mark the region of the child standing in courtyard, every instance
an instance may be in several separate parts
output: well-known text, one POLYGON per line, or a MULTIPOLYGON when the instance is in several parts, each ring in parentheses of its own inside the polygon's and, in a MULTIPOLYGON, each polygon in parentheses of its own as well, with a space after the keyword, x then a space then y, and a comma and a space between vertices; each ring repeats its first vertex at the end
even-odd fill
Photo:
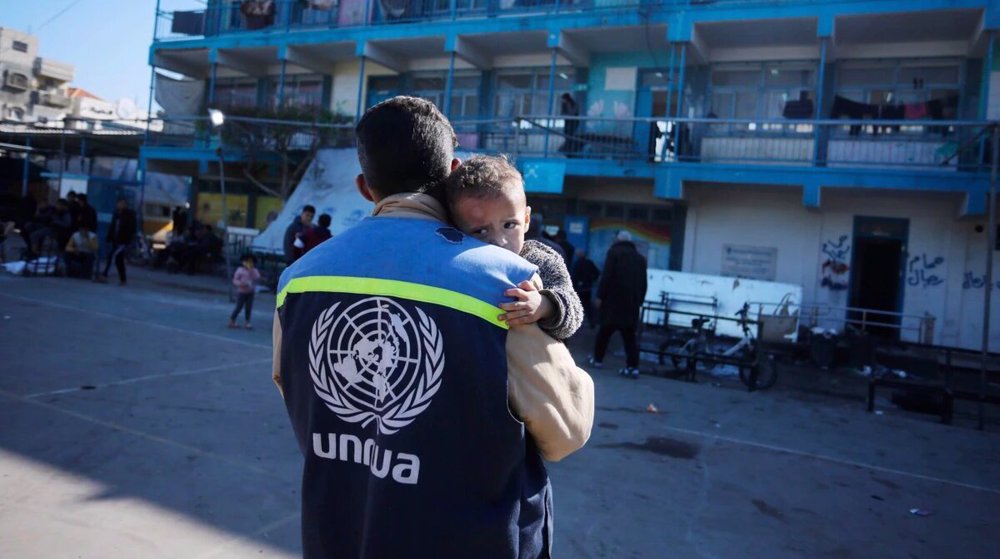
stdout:
POLYGON ((537 266, 542 287, 526 281, 504 293, 517 300, 499 305, 506 312, 499 317, 511 326, 538 322, 539 327, 555 339, 562 341, 574 334, 581 325, 583 318, 582 304, 574 289, 563 257, 550 247, 537 240, 524 240, 530 226, 541 228, 540 219, 532 224, 530 208, 527 204, 522 175, 505 157, 475 156, 466 161, 451 174, 446 183, 445 193, 452 220, 463 232, 482 241, 510 250, 537 266))
POLYGON ((260 279, 260 273, 255 267, 255 257, 251 254, 245 254, 242 259, 242 265, 236 269, 232 281, 237 290, 237 299, 236 306, 230 317, 229 328, 239 328, 236 319, 242 308, 245 313, 245 326, 246 330, 252 330, 251 317, 253 303, 256 286, 256 282, 260 279))

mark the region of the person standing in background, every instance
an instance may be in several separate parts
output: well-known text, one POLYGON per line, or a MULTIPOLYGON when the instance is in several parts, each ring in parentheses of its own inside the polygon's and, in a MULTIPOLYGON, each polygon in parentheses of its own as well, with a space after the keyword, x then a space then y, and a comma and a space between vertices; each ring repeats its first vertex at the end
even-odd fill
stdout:
POLYGON ((626 352, 626 367, 618 371, 621 375, 633 378, 639 378, 639 352, 636 337, 636 332, 640 317, 640 310, 647 288, 647 261, 638 251, 629 232, 621 231, 608 251, 598 290, 596 301, 599 310, 600 326, 595 341, 594 353, 590 360, 591 366, 600 367, 612 334, 616 331, 621 332, 626 352))

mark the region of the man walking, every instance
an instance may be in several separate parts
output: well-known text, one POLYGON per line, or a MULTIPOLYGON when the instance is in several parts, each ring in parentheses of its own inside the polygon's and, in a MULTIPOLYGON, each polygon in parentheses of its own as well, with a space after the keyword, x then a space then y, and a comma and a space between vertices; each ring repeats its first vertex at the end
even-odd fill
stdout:
POLYGON ((438 187, 456 165, 454 130, 433 104, 421 99, 397 96, 368 110, 356 128, 361 173, 356 180, 360 195, 376 203, 373 215, 304 255, 281 275, 274 328, 274 379, 282 393, 304 460, 302 495, 302 539, 305 558, 549 558, 552 533, 551 487, 541 459, 558 460, 581 447, 588 439, 593 417, 593 384, 564 347, 533 324, 509 328, 497 318, 503 291, 535 276, 535 267, 511 252, 465 236, 448 224, 438 187))
POLYGON ((97 279, 102 282, 107 282, 111 265, 113 261, 118 273, 120 285, 126 285, 127 280, 126 275, 125 252, 133 241, 137 232, 137 220, 136 213, 128 207, 128 203, 126 197, 118 197, 116 207, 106 238, 110 246, 105 267, 102 274, 97 279))
POLYGON ((629 232, 621 231, 617 236, 616 242, 609 248, 601 276, 596 301, 598 306, 600 327, 595 340, 594 352, 590 362, 595 367, 601 366, 610 338, 615 331, 621 332, 626 352, 626 367, 618 371, 624 376, 639 378, 639 352, 636 337, 636 331, 640 317, 640 311, 647 289, 647 261, 638 251, 629 232))

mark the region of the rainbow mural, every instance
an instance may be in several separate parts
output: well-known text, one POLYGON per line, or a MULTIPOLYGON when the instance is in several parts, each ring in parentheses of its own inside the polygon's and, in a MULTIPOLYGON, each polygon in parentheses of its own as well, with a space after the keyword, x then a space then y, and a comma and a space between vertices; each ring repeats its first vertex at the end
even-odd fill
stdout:
POLYGON ((639 252, 647 258, 648 268, 669 270, 671 242, 670 226, 641 222, 630 222, 625 220, 609 219, 591 219, 588 241, 588 256, 602 269, 606 253, 615 240, 618 233, 623 230, 630 232, 639 252))

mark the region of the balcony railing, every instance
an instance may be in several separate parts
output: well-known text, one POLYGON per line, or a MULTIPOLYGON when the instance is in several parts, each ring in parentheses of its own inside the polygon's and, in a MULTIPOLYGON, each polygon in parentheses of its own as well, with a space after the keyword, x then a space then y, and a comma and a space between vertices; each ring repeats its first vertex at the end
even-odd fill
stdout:
POLYGON ((299 29, 340 28, 379 25, 389 25, 407 22, 497 17, 511 15, 547 15, 585 11, 628 10, 645 7, 689 4, 688 0, 336 0, 231 0, 200 10, 162 10, 157 13, 157 32, 155 40, 164 40, 265 30, 286 31, 299 29))
MULTIPOLYGON (((658 165, 699 164, 842 168, 980 173, 989 172, 987 131, 991 123, 984 121, 912 121, 831 120, 807 121, 689 118, 679 119, 540 116, 482 120, 458 120, 453 123, 462 151, 508 154, 512 156, 601 160, 658 165)), ((302 138, 294 139, 292 147, 311 144, 309 134, 324 134, 324 145, 344 147, 353 146, 352 124, 330 125, 233 117, 233 127, 255 128, 263 138, 274 132, 268 128, 302 127, 302 138)), ((204 119, 164 120, 162 132, 151 136, 150 145, 185 147, 216 147, 214 137, 204 119)))

